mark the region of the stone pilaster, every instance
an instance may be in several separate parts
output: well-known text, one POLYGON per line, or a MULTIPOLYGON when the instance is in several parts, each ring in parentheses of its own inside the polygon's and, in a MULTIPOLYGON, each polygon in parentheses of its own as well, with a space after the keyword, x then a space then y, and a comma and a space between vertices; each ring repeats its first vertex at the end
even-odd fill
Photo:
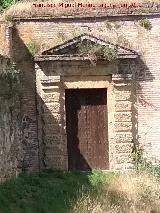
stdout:
POLYGON ((41 153, 43 158, 44 167, 46 168, 59 169, 67 170, 67 161, 68 163, 67 154, 67 143, 65 129, 64 111, 65 101, 64 97, 65 93, 63 88, 61 86, 61 80, 60 76, 47 76, 42 72, 41 71, 41 76, 39 80, 40 89, 41 109, 41 135, 42 140, 41 145, 42 149, 43 149, 41 153))
POLYGON ((132 75, 128 74, 124 75, 126 76, 119 74, 112 76, 112 80, 114 84, 115 105, 114 119, 115 123, 114 127, 115 137, 115 163, 116 161, 115 169, 128 169, 133 167, 132 153, 133 147, 133 121, 132 123, 133 117, 132 107, 133 103, 133 90, 132 75))

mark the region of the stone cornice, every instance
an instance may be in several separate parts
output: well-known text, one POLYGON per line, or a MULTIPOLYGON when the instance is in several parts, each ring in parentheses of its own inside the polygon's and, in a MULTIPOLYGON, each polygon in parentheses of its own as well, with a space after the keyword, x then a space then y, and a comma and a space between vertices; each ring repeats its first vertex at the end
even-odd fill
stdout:
MULTIPOLYGON (((89 56, 85 56, 71 55, 39 55, 41 56, 36 56, 34 57, 34 61, 38 62, 39 61, 90 61, 90 57, 89 56)), ((117 59, 134 59, 138 57, 138 55, 133 55, 129 54, 131 55, 127 54, 129 55, 118 55, 117 59)))
POLYGON ((34 21, 32 22, 44 21, 42 22, 49 21, 67 20, 84 19, 102 19, 125 20, 139 19, 146 18, 146 17, 151 18, 160 17, 160 13, 159 11, 157 12, 148 13, 132 14, 125 13, 123 14, 111 14, 101 13, 90 15, 81 15, 83 14, 76 15, 76 14, 71 16, 71 15, 66 16, 62 15, 52 16, 51 15, 45 16, 25 17, 21 16, 13 16, 12 19, 13 21, 18 22, 27 22, 34 21))

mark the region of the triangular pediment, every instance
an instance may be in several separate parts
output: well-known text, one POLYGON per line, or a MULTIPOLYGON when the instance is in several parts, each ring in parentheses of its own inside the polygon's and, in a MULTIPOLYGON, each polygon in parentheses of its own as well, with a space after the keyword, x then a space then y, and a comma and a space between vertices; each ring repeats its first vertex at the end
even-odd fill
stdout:
MULTIPOLYGON (((86 34, 84 34, 67 41, 62 44, 58 45, 43 52, 42 55, 55 56, 62 55, 60 56, 70 55, 74 56, 81 55, 80 51, 79 53, 79 49, 80 45, 83 45, 85 48, 88 44, 93 45, 101 45, 102 47, 107 46, 107 47, 116 49, 118 58, 137 58, 138 55, 139 54, 134 51, 114 44, 103 40, 93 36, 86 34)), ((86 47, 85 49, 87 49, 86 47)))

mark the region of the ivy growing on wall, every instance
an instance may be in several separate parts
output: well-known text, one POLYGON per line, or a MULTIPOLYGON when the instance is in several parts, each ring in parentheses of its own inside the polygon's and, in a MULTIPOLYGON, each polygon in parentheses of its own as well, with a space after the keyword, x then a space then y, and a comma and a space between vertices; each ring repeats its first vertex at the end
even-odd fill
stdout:
POLYGON ((144 166, 143 163, 144 165, 144 160, 143 151, 142 147, 137 146, 139 145, 134 145, 132 152, 133 158, 134 164, 135 162, 135 167, 137 171, 140 170, 142 170, 140 169, 144 166))
POLYGON ((16 66, 17 65, 13 64, 11 65, 6 68, 6 72, 1 73, 0 76, 0 97, 2 97, 8 99, 12 98, 18 94, 18 90, 20 82, 19 81, 19 72, 16 68, 16 66))

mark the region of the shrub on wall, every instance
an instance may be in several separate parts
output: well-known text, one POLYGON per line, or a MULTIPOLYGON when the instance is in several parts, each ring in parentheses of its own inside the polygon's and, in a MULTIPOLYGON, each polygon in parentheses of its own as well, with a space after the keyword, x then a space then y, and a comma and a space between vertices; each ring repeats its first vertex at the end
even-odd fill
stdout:
POLYGON ((7 8, 12 5, 21 0, 1 0, 0 3, 0 11, 7 8))
POLYGON ((147 30, 151 30, 152 29, 152 25, 150 21, 147 19, 141 19, 139 22, 139 24, 140 26, 145 28, 147 30))
POLYGON ((93 44, 89 43, 85 44, 81 43, 79 44, 78 45, 78 49, 81 54, 88 55, 91 59, 96 60, 99 58, 101 58, 105 60, 112 61, 116 60, 117 56, 117 50, 115 48, 107 46, 102 46, 98 44, 93 44))

